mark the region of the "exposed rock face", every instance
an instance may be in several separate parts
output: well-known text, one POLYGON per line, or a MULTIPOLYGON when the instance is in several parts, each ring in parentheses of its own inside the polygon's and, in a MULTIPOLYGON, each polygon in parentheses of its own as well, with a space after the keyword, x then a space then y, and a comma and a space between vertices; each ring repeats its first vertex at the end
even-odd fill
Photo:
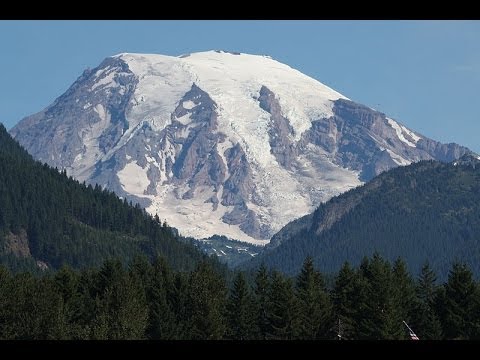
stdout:
POLYGON ((215 234, 262 244, 287 223, 310 212, 323 201, 352 188, 390 168, 424 159, 451 161, 471 151, 455 144, 444 145, 413 132, 384 114, 355 103, 315 80, 268 57, 218 51, 172 57, 159 55, 121 54, 107 59, 95 69, 85 71, 69 89, 45 110, 24 119, 11 130, 12 135, 36 158, 62 169, 79 180, 99 184, 140 205, 178 229, 184 235, 205 238, 215 234))
POLYGON ((333 111, 335 115, 332 118, 312 121, 312 127, 304 135, 306 144, 313 143, 323 148, 334 157, 333 162, 343 167, 360 172, 360 179, 366 181, 386 170, 399 165, 405 165, 422 160, 435 159, 447 162, 451 161, 468 152, 466 148, 456 144, 443 144, 415 134, 384 114, 367 107, 345 99, 335 101, 333 111))
POLYGON ((31 257, 28 241, 28 237, 26 231, 22 229, 18 234, 8 233, 5 237, 5 244, 7 253, 11 253, 18 257, 31 257))
POLYGON ((117 58, 107 58, 95 70, 86 70, 72 86, 50 106, 44 110, 23 120, 20 126, 15 127, 19 130, 28 128, 28 132, 22 132, 22 145, 39 160, 52 164, 60 168, 64 168, 80 180, 85 180, 89 179, 88 168, 92 161, 99 161, 119 140, 128 126, 125 116, 130 106, 130 99, 135 88, 136 82, 135 76, 129 71, 127 64, 117 58), (95 140, 97 146, 89 146, 95 140))
POLYGON ((260 90, 259 103, 260 107, 269 113, 271 121, 268 132, 271 151, 278 163, 285 168, 290 170, 292 162, 296 157, 296 147, 292 140, 295 134, 293 127, 290 124, 287 118, 282 115, 282 110, 279 101, 275 98, 275 94, 265 86, 262 86, 260 90))

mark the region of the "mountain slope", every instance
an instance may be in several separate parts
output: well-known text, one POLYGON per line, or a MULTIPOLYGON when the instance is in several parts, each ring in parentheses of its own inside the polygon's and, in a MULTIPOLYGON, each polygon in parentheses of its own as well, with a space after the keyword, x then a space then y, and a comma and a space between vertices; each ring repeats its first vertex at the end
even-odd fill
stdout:
POLYGON ((12 139, 4 127, 0 124, 0 261, 14 269, 28 268, 36 265, 42 269, 49 268, 57 269, 64 263, 77 268, 81 268, 100 265, 105 259, 115 256, 125 261, 131 259, 137 254, 145 254, 149 256, 163 255, 170 264, 176 268, 184 270, 193 268, 197 262, 205 257, 194 246, 178 241, 170 228, 162 225, 138 207, 134 207, 121 200, 112 192, 95 187, 83 185, 52 168, 33 160, 31 156, 12 139))
POLYGON ((418 272, 427 259, 440 278, 444 279, 454 260, 465 261, 478 277, 480 269, 480 158, 467 155, 458 161, 448 164, 432 161, 424 161, 385 172, 363 186, 343 194, 318 207, 314 212, 289 224, 274 236, 264 252, 247 265, 255 266, 263 262, 288 273, 298 272, 306 255, 311 255, 322 271, 337 271, 345 260, 358 265, 360 260, 376 251, 386 258, 393 261, 398 257, 404 258, 412 272, 418 272))
POLYGON ((69 89, 45 110, 24 119, 11 130, 12 135, 36 158, 66 171, 76 179, 107 188, 139 204, 177 228, 186 236, 206 238, 216 234, 264 245, 275 232, 291 220, 310 212, 323 201, 352 188, 393 167, 427 159, 450 161, 470 151, 456 144, 441 144, 412 131, 381 113, 353 102, 332 89, 292 68, 268 57, 220 51, 209 51, 177 57, 147 54, 121 54, 106 59, 95 69, 85 71, 69 89))

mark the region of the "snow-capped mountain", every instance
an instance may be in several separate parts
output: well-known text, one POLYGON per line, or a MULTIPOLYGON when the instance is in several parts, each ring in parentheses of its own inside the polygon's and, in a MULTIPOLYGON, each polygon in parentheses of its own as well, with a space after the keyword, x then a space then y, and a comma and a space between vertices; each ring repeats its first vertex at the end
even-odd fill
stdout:
POLYGON ((286 223, 310 212, 323 201, 360 184, 385 170, 423 159, 453 160, 471 151, 456 144, 441 144, 417 133, 381 113, 352 101, 316 80, 269 57, 220 51, 209 51, 175 57, 149 54, 121 54, 107 58, 95 69, 85 71, 71 87, 51 105, 42 111, 24 119, 11 130, 12 135, 36 158, 65 171, 79 180, 111 189, 119 195, 140 203, 146 209, 180 230, 182 235, 204 238, 217 234, 240 240, 263 244, 286 223))

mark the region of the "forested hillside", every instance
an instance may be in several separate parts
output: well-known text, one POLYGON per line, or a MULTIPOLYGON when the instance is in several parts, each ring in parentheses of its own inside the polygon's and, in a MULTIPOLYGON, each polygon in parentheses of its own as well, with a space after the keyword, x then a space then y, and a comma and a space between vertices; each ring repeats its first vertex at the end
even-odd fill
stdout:
POLYGON ((0 263, 14 270, 57 269, 66 263, 74 268, 82 268, 101 265, 107 258, 116 257, 126 262, 132 259, 137 254, 145 254, 152 258, 161 254, 174 269, 191 270, 199 260, 206 258, 192 245, 178 241, 171 229, 160 221, 157 217, 153 218, 138 206, 134 206, 119 198, 112 192, 102 189, 98 186, 86 186, 47 166, 33 160, 31 156, 12 139, 4 127, 0 124, 0 263))
POLYGON ((310 255, 320 270, 327 272, 337 272, 345 260, 357 266, 364 256, 370 256, 376 251, 390 261, 400 257, 406 261, 409 271, 418 274, 423 263, 428 261, 441 280, 446 279, 451 264, 455 261, 462 261, 470 266, 475 276, 480 276, 480 161, 474 155, 466 155, 461 159, 452 163, 442 163, 434 161, 425 161, 394 169, 380 175, 365 185, 343 194, 318 207, 314 213, 291 223, 275 235, 265 251, 252 260, 249 266, 255 267, 262 263, 290 274, 298 272, 305 257, 310 255))

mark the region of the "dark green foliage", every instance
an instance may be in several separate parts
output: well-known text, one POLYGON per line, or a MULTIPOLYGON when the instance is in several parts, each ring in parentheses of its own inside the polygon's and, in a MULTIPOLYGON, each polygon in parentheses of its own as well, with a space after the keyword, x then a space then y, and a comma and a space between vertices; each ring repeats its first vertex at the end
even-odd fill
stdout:
MULTIPOLYGON (((399 258, 393 263, 392 274, 393 298, 395 309, 398 309, 397 316, 404 321, 410 324, 414 318, 417 301, 415 290, 415 283, 408 271, 405 262, 399 258)), ((402 331, 397 335, 401 339, 406 339, 406 333, 402 327, 402 331)))
POLYGON ((359 329, 359 338, 364 339, 403 339, 404 332, 401 314, 402 310, 395 302, 396 298, 395 288, 390 264, 375 253, 371 260, 372 261, 364 260, 360 266, 360 273, 364 280, 366 280, 365 285, 366 293, 364 310, 360 315, 360 319, 358 323, 359 329))
POLYGON ((397 260, 393 266, 376 253, 372 258, 365 258, 359 268, 353 269, 347 262, 336 276, 333 292, 326 291, 321 274, 314 267, 311 259, 306 259, 301 273, 296 276, 296 282, 276 271, 267 272, 264 266, 257 271, 254 293, 241 273, 237 274, 228 292, 224 275, 207 262, 202 262, 191 272, 174 271, 161 256, 151 263, 144 257, 135 258, 127 268, 117 259, 105 261, 101 267, 78 271, 65 266, 53 274, 34 276, 28 273, 13 273, 0 265, 0 339, 109 339, 201 340, 214 339, 237 340, 292 340, 331 339, 341 335, 341 339, 408 339, 408 332, 403 323, 404 319, 421 339, 478 339, 480 318, 478 285, 465 265, 454 264, 448 282, 438 288, 435 282, 435 275, 428 266, 424 266, 415 291, 411 292, 412 282, 401 261, 397 260))
POLYGON ((125 339, 141 339, 146 329, 148 315, 145 296, 145 292, 139 277, 135 272, 127 274, 119 260, 114 261, 107 261, 100 270, 97 282, 97 288, 95 300, 95 317, 93 331, 93 338, 98 339, 112 339, 116 340, 125 339))
POLYGON ((405 260, 409 272, 417 275, 425 261, 429 262, 441 281, 447 280, 449 266, 456 258, 465 261, 476 276, 480 276, 480 249, 478 245, 480 230, 480 166, 465 163, 445 164, 433 161, 422 161, 405 167, 399 167, 383 173, 368 183, 332 199, 319 207, 313 214, 289 226, 285 232, 289 235, 276 247, 270 247, 253 259, 249 266, 255 267, 262 263, 292 276, 300 271, 304 259, 310 255, 321 271, 326 273, 337 272, 346 260, 356 267, 365 255, 370 256, 376 251, 391 262, 399 257, 405 260))
POLYGON ((226 288, 224 282, 207 262, 201 262, 194 271, 190 274, 187 293, 187 310, 188 328, 186 336, 188 339, 199 340, 211 340, 220 339, 224 336, 226 328, 224 320, 226 288))
POLYGON ((269 279, 266 267, 262 264, 259 268, 256 275, 255 280, 255 287, 256 309, 257 320, 259 335, 258 335, 260 339, 264 340, 267 338, 267 334, 269 330, 269 321, 268 317, 269 305, 269 297, 270 279, 269 279))
POLYGON ((227 312, 226 316, 228 325, 228 329, 227 334, 228 338, 238 340, 254 340, 258 332, 256 325, 255 300, 247 284, 243 273, 239 272, 234 280, 233 287, 230 293, 227 304, 227 312))
POLYGON ((192 270, 198 262, 206 258, 191 244, 178 241, 171 229, 161 225, 159 220, 151 217, 137 205, 133 205, 121 200, 113 193, 98 186, 85 185, 67 177, 65 171, 61 172, 33 160, 10 136, 0 123, 0 262, 14 271, 31 270, 36 271, 37 266, 36 261, 42 261, 51 269, 58 269, 65 263, 77 269, 101 265, 106 258, 117 257, 125 264, 139 254, 145 254, 151 259, 162 254, 175 269, 192 270))
POLYGON ((297 278, 296 291, 299 307, 299 338, 312 340, 323 339, 331 339, 335 336, 332 331, 333 327, 333 311, 331 302, 325 287, 325 284, 321 274, 314 269, 312 258, 308 257, 305 261, 302 269, 297 278))
POLYGON ((449 275, 447 283, 444 286, 445 291, 443 297, 443 313, 444 331, 447 338, 460 339, 468 339, 475 335, 479 324, 478 313, 477 309, 479 297, 478 287, 474 282, 471 270, 465 264, 455 263, 449 275))
POLYGON ((336 317, 337 335, 345 340, 356 338, 358 326, 357 321, 359 317, 358 313, 362 311, 365 301, 365 292, 361 286, 360 280, 362 279, 360 277, 350 265, 347 261, 340 270, 336 278, 332 298, 336 317))
POLYGON ((173 275, 166 262, 163 258, 157 258, 154 263, 147 273, 150 274, 150 281, 146 280, 143 281, 147 291, 147 298, 149 306, 149 318, 148 337, 152 339, 163 339, 167 340, 179 338, 180 334, 177 320, 172 302, 175 301, 174 293, 175 287, 173 275))
POLYGON ((270 285, 268 293, 267 314, 268 324, 267 339, 272 340, 292 340, 297 338, 299 334, 299 309, 298 302, 295 296, 291 279, 286 278, 279 272, 273 271, 270 285))
POLYGON ((421 272, 416 285, 417 302, 415 311, 412 317, 413 321, 412 325, 417 329, 422 329, 415 332, 421 339, 430 340, 442 338, 442 329, 440 321, 435 310, 435 305, 437 301, 439 291, 436 282, 436 275, 427 262, 422 268, 421 272))

